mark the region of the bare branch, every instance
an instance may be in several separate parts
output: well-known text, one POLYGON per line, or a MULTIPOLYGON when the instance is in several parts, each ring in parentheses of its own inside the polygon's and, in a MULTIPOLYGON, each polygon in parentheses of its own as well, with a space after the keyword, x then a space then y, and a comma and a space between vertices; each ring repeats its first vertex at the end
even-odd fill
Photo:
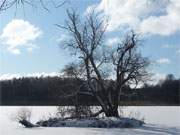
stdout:
MULTIPOLYGON (((14 6, 16 6, 16 9, 19 5, 20 6, 24 7, 25 4, 29 5, 33 7, 36 5, 33 4, 33 0, 2 0, 2 2, 0 2, 0 12, 3 11, 4 11, 14 6)), ((44 0, 38 0, 36 1, 37 5, 39 2, 43 9, 44 9, 49 12, 50 12, 50 11, 47 4, 43 3, 46 1, 44 0)), ((58 8, 62 6, 68 2, 70 0, 65 0, 57 4, 52 0, 49 1, 55 6, 53 7, 58 8)))
POLYGON ((86 91, 79 91, 79 93, 86 95, 90 95, 95 97, 104 112, 105 112, 106 116, 118 116, 118 111, 117 111, 120 99, 121 92, 124 85, 126 85, 131 82, 132 83, 138 84, 138 82, 144 79, 144 76, 147 76, 146 67, 148 66, 148 62, 146 58, 142 57, 137 50, 138 45, 138 41, 137 35, 133 32, 126 36, 123 42, 119 44, 115 51, 111 55, 107 55, 107 50, 105 54, 101 48, 103 48, 103 38, 106 28, 107 24, 104 24, 105 21, 93 12, 86 16, 85 20, 84 22, 80 21, 85 19, 80 18, 78 14, 74 11, 71 12, 67 10, 68 19, 66 22, 66 27, 59 26, 69 32, 70 37, 69 44, 66 44, 68 48, 74 49, 70 51, 78 52, 79 57, 84 64, 85 69, 84 72, 86 75, 84 81, 85 81, 86 91), (113 64, 116 74, 116 78, 114 81, 114 85, 109 89, 107 89, 111 87, 107 83, 104 76, 103 77, 104 72, 102 70, 102 65, 108 65, 109 63, 113 64))

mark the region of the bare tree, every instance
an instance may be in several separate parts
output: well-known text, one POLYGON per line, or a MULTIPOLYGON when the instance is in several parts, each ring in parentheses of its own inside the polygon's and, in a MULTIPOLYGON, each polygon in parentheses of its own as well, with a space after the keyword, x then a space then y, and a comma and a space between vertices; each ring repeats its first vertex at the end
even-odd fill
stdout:
POLYGON ((66 77, 78 79, 83 78, 84 74, 83 75, 85 68, 84 70, 84 66, 83 63, 77 63, 73 62, 68 64, 62 69, 61 73, 62 72, 64 77, 66 77))
POLYGON ((30 122, 31 116, 32 114, 30 109, 26 108, 21 108, 14 114, 12 114, 11 119, 12 120, 18 122, 24 126, 28 128, 36 127, 40 127, 37 125, 33 124, 30 122))
MULTIPOLYGON (((84 117, 84 116, 88 117, 92 115, 91 107, 85 105, 79 104, 79 98, 80 90, 84 85, 83 81, 83 77, 84 67, 82 63, 68 63, 70 64, 66 65, 62 71, 64 77, 74 79, 72 80, 76 82, 71 85, 73 86, 72 89, 76 89, 73 94, 72 92, 71 94, 63 93, 60 94, 62 98, 67 98, 71 100, 73 102, 74 106, 66 107, 58 107, 58 110, 59 114, 62 114, 62 116, 66 114, 70 116, 68 117, 84 117), (78 86, 78 88, 74 88, 77 86, 78 86), (78 84, 83 83, 80 85, 78 84)), ((68 85, 69 86, 70 86, 69 82, 68 85)))
POLYGON ((83 79, 84 79, 86 88, 86 92, 81 94, 87 95, 91 95, 96 98, 99 104, 103 108, 99 112, 104 112, 107 117, 113 116, 117 117, 119 116, 118 111, 118 106, 120 101, 121 93, 123 86, 129 84, 135 84, 137 85, 139 81, 143 80, 148 75, 146 71, 146 67, 147 67, 149 63, 147 59, 141 56, 137 49, 139 43, 137 35, 133 32, 126 36, 126 37, 113 51, 112 50, 110 56, 107 50, 103 49, 105 47, 103 43, 104 34, 106 30, 107 22, 102 18, 93 12, 89 13, 86 17, 84 22, 81 22, 81 19, 78 14, 74 11, 68 11, 67 9, 68 20, 66 20, 66 26, 57 25, 66 30, 70 35, 70 39, 65 43, 65 47, 69 49, 79 56, 79 58, 84 65, 85 69, 84 71, 85 75, 83 79), (116 76, 114 81, 109 81, 105 79, 104 75, 103 65, 107 65, 111 64, 112 69, 115 69, 116 76))
POLYGON ((30 121, 31 115, 31 111, 27 108, 21 108, 15 113, 17 114, 13 114, 11 118, 12 120, 17 121, 25 120, 30 121))
POLYGON ((40 2, 41 7, 47 11, 49 11, 49 9, 47 5, 47 2, 51 3, 55 8, 61 7, 62 6, 67 2, 70 0, 59 0, 58 4, 56 0, 56 2, 53 0, 48 1, 44 0, 35 0, 37 1, 31 0, 1 0, 0 3, 0 12, 3 11, 4 11, 14 6, 16 7, 16 10, 18 6, 20 6, 24 8, 25 5, 28 5, 33 7, 37 7, 37 6, 40 2))
POLYGON ((92 116, 93 112, 92 111, 92 107, 88 106, 84 106, 78 105, 80 106, 58 106, 57 111, 57 116, 59 116, 65 118, 75 118, 88 117, 92 116))

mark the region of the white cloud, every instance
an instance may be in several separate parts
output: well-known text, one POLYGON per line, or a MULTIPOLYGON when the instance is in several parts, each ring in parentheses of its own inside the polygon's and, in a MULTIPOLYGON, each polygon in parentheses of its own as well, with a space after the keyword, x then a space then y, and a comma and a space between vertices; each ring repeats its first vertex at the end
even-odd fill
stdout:
POLYGON ((46 76, 52 77, 57 76, 61 76, 61 74, 56 72, 47 73, 43 72, 41 73, 36 73, 22 74, 4 74, 0 75, 0 80, 9 80, 15 78, 30 77, 39 77, 37 78, 42 77, 48 77, 46 76))
POLYGON ((91 5, 90 7, 89 5, 84 13, 85 17, 87 15, 96 9, 97 5, 91 5))
MULTIPOLYGON (((101 12, 105 15, 109 17, 109 25, 107 29, 108 31, 112 31, 117 30, 124 27, 129 27, 127 28, 133 29, 139 32, 147 34, 151 34, 168 35, 173 34, 178 31, 180 31, 180 0, 160 0, 162 1, 154 0, 103 0, 98 4, 96 6, 96 11, 101 12)), ((87 8, 86 12, 88 12, 96 5, 91 5, 91 6, 87 8)))
MULTIPOLYGON (((152 75, 149 80, 145 81, 147 82, 144 82, 150 85, 155 85, 162 81, 166 79, 167 74, 155 72, 156 71, 152 71, 150 72, 152 75)), ((139 88, 143 87, 144 83, 140 82, 137 87, 138 88, 139 88)), ((134 85, 130 85, 132 88, 136 86, 134 85)))
POLYGON ((32 52, 34 50, 32 49, 34 48, 31 47, 27 48, 28 53, 29 52, 32 52))
POLYGON ((159 83, 159 81, 165 80, 166 76, 166 74, 153 72, 153 77, 152 75, 151 81, 148 82, 148 84, 155 85, 158 83, 159 83))
POLYGON ((31 43, 37 39, 42 33, 42 31, 37 27, 31 24, 27 21, 25 21, 21 19, 14 19, 6 25, 3 30, 2 35, 1 33, 0 38, 6 46, 6 49, 10 52, 14 54, 20 54, 21 52, 21 47, 31 48, 33 49, 35 45, 34 45, 31 43))
POLYGON ((17 55, 21 54, 20 53, 20 50, 16 48, 8 48, 8 52, 9 51, 14 54, 17 55))
POLYGON ((180 54, 180 49, 178 49, 177 52, 178 53, 180 54))
POLYGON ((58 42, 62 42, 68 39, 70 37, 66 34, 62 34, 55 40, 58 42))
POLYGON ((166 44, 161 46, 163 48, 175 48, 177 46, 170 44, 166 44))
POLYGON ((106 43, 108 46, 116 45, 119 41, 120 41, 118 37, 114 37, 116 38, 109 38, 106 43))
POLYGON ((158 64, 169 64, 170 62, 171 61, 167 58, 161 58, 156 61, 158 64))
POLYGON ((28 44, 28 47, 27 45, 26 50, 30 53, 35 49, 39 49, 39 47, 37 45, 33 44, 28 44))
POLYGON ((166 9, 167 13, 165 15, 159 16, 151 16, 143 21, 141 24, 140 29, 143 33, 147 33, 156 34, 167 36, 176 33, 174 32, 180 31, 180 1, 172 0, 170 4, 168 5, 166 9))

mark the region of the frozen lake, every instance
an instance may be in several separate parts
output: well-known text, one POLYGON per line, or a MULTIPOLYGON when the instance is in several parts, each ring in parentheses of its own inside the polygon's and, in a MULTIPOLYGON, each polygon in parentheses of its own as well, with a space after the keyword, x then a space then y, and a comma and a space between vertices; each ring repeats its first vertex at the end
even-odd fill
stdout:
MULTIPOLYGON (((100 128, 102 129, 94 128, 39 128, 27 129, 23 127, 17 123, 10 120, 10 118, 18 109, 23 107, 16 107, 2 106, 4 107, 0 107, 0 135, 61 135, 114 135, 129 135, 133 134, 134 135, 145 135, 155 135, 153 134, 162 135, 179 135, 180 133, 180 107, 176 107, 172 106, 170 107, 162 106, 140 107, 127 107, 123 108, 124 112, 124 116, 125 114, 127 116, 132 114, 131 112, 135 113, 136 112, 138 117, 139 114, 141 116, 139 117, 144 117, 147 124, 144 127, 131 129, 110 129, 100 128)), ((45 107, 39 106, 34 107, 29 106, 31 107, 26 107, 32 110, 32 121, 35 122, 39 120, 39 119, 43 119, 49 116, 49 115, 53 115, 56 111, 56 107, 45 107)))

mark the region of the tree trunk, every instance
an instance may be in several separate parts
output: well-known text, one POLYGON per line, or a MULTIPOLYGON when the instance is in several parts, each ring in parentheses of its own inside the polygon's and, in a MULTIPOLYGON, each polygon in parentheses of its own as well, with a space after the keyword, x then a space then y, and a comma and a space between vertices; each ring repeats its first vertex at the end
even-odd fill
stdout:
POLYGON ((105 113, 106 117, 119 117, 118 108, 119 107, 115 107, 108 109, 105 113))

